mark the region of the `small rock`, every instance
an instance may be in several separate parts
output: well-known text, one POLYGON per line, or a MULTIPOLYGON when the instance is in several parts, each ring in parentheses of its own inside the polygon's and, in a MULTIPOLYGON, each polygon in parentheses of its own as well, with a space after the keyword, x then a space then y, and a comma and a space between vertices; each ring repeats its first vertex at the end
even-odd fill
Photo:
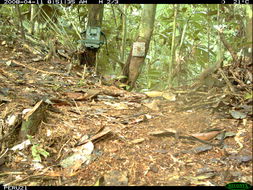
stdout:
POLYGON ((156 165, 152 164, 153 165, 150 165, 149 169, 151 169, 149 170, 153 172, 156 173, 160 170, 159 169, 156 165))
POLYGON ((247 117, 247 114, 244 113, 239 111, 231 110, 229 112, 234 119, 243 119, 247 117))

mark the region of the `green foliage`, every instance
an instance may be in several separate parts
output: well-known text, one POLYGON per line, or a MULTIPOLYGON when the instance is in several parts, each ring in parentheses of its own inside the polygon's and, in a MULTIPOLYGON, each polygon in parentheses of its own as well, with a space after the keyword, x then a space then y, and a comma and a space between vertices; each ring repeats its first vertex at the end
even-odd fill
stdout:
POLYGON ((47 151, 42 148, 41 147, 40 145, 34 142, 35 141, 32 136, 28 135, 27 136, 27 137, 32 143, 33 144, 31 148, 33 159, 37 161, 41 162, 41 157, 42 155, 45 159, 46 158, 50 155, 47 151))
POLYGON ((86 80, 85 79, 81 79, 78 83, 77 86, 79 87, 81 87, 85 86, 86 82, 86 80))
MULTIPOLYGON (((175 41, 175 65, 172 66, 173 70, 173 77, 172 86, 187 84, 198 74, 209 65, 215 62, 219 51, 220 44, 217 29, 222 29, 226 40, 236 52, 242 52, 241 50, 249 45, 245 37, 246 25, 247 25, 245 17, 247 10, 244 5, 219 5, 220 9, 220 15, 218 18, 218 6, 213 4, 192 5, 188 5, 178 5, 178 11, 176 20, 175 41)), ((66 49, 72 51, 78 49, 81 44, 77 42, 82 38, 80 33, 85 30, 87 22, 88 11, 87 6, 81 5, 36 5, 36 12, 34 20, 31 20, 31 5, 25 4, 20 6, 25 33, 29 33, 34 24, 34 36, 47 42, 54 38, 66 49)), ((171 45, 173 33, 174 5, 166 4, 158 4, 157 9, 156 18, 154 30, 146 60, 147 64, 143 65, 142 72, 138 80, 138 88, 143 89, 164 89, 169 85, 167 81, 169 76, 168 70, 171 58, 171 45)), ((104 5, 104 16, 102 26, 102 30, 106 35, 108 46, 107 50, 105 44, 99 51, 97 68, 99 73, 106 74, 114 74, 118 76, 122 75, 122 63, 116 60, 121 60, 122 26, 123 5, 104 5)), ((2 39, 11 39, 15 38, 16 34, 20 35, 16 10, 14 5, 0 5, 0 35, 2 39)), ((142 5, 134 4, 128 5, 127 25, 126 48, 125 53, 127 56, 130 52, 132 43, 135 39, 140 25, 142 5)), ((227 49, 224 53, 226 64, 232 59, 227 49)))
MULTIPOLYGON (((177 28, 175 36, 176 38, 176 56, 178 59, 173 67, 175 74, 176 72, 172 85, 187 84, 199 73, 210 64, 213 64, 216 60, 219 41, 217 37, 217 28, 223 28, 223 32, 227 40, 232 46, 235 51, 239 52, 242 46, 246 46, 245 35, 240 32, 244 32, 245 11, 243 6, 239 5, 225 5, 221 7, 221 13, 220 18, 222 24, 218 25, 217 20, 217 5, 180 5, 177 16, 177 28), (182 42, 182 38, 183 30, 185 30, 185 35, 182 42)), ((158 5, 153 37, 150 46, 148 57, 151 63, 154 60, 159 58, 163 66, 149 67, 148 65, 144 65, 143 71, 139 79, 140 88, 162 89, 167 87, 166 80, 168 76, 167 70, 170 59, 168 55, 170 55, 172 33, 173 13, 173 5, 158 5), (163 87, 160 87, 161 83, 163 87)), ((225 63, 232 59, 228 51, 224 52, 226 58, 225 63)))
POLYGON ((249 93, 247 93, 244 95, 244 99, 247 100, 252 99, 253 97, 253 92, 249 93))
POLYGON ((47 158, 50 154, 48 152, 41 148, 40 147, 38 144, 34 144, 36 145, 33 145, 31 149, 32 151, 32 155, 34 160, 41 162, 41 155, 45 158, 47 158))

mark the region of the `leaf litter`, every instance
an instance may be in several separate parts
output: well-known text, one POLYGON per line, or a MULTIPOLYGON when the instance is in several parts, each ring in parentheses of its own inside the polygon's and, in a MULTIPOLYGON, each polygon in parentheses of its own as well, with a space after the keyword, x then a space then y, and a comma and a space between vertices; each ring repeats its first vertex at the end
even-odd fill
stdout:
MULTIPOLYGON (((18 47, 13 51, 20 54, 19 60, 13 60, 11 53, 14 47, 1 47, 0 74, 0 141, 1 145, 0 158, 0 184, 25 186, 34 185, 78 186, 129 185, 159 185, 163 186, 200 185, 212 186, 217 185, 224 185, 230 182, 242 181, 252 184, 252 112, 244 101, 241 105, 231 105, 230 95, 216 94, 210 91, 206 92, 195 91, 195 95, 192 91, 150 92, 145 94, 125 91, 114 86, 102 85, 99 78, 87 75, 84 81, 81 81, 79 70, 74 70, 67 75, 67 61, 60 59, 49 63, 32 56, 18 47), (35 108, 27 112, 26 119, 34 113, 38 105, 46 101, 45 118, 41 119, 36 133, 29 140, 21 140, 18 135, 22 124, 25 120, 21 116, 24 109, 35 108), (217 147, 212 145, 223 140, 217 147), (38 161, 34 162, 34 157, 39 157, 38 161)), ((238 97, 242 97, 241 93, 238 97)))

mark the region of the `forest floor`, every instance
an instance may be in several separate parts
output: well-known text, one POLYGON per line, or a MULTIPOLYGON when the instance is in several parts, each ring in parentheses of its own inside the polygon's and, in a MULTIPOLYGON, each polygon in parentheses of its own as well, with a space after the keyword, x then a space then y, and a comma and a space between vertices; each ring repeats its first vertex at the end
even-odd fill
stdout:
MULTIPOLYGON (((151 98, 144 94, 125 91, 114 86, 102 85, 97 77, 86 76, 85 80, 81 81, 82 71, 73 70, 67 75, 67 62, 57 58, 52 61, 35 61, 37 57, 18 45, 5 43, 0 41, 0 92, 0 140, 1 145, 0 162, 0 183, 6 185, 29 186, 33 185, 78 186, 126 185, 133 186, 153 185, 164 186, 181 186, 190 185, 223 186, 228 183, 240 181, 252 184, 252 116, 233 118, 224 104, 219 110, 207 105, 191 108, 192 102, 187 100, 189 94, 177 94, 175 102, 161 97, 151 98), (14 147, 24 142, 19 139, 19 133, 23 117, 21 115, 24 109, 33 108, 35 104, 39 105, 40 100, 47 102, 44 118, 38 128, 38 132, 32 137, 27 145, 16 150, 14 147), (42 161, 34 161, 35 156, 40 157, 42 161)), ((207 98, 201 99, 201 92, 197 98, 201 101, 207 98)))

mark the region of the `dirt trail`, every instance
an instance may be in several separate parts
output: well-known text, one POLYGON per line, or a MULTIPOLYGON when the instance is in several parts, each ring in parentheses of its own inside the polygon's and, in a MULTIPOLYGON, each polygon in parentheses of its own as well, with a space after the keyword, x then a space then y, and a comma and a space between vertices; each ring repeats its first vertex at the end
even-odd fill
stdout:
MULTIPOLYGON (((252 118, 242 120, 234 119, 221 112, 214 112, 211 108, 190 109, 183 111, 178 111, 181 106, 185 104, 186 97, 177 97, 177 101, 170 101, 160 98, 148 98, 142 94, 127 92, 112 86, 105 86, 100 84, 98 79, 91 77, 81 82, 77 72, 72 71, 71 76, 67 76, 66 61, 56 59, 50 63, 42 61, 36 62, 32 61, 35 57, 21 48, 10 46, 0 46, 0 123, 2 135, 11 131, 6 123, 8 116, 17 113, 21 113, 24 109, 32 107, 40 100, 50 100, 53 104, 49 106, 46 112, 46 118, 39 127, 39 132, 32 138, 51 155, 46 158, 42 157, 42 162, 38 163, 32 161, 31 145, 20 151, 5 150, 19 143, 18 138, 18 129, 3 141, 1 141, 0 168, 0 183, 11 185, 92 185, 96 184, 103 185, 164 185, 168 186, 183 185, 225 185, 230 182, 239 181, 252 184, 252 118), (60 161, 72 154, 77 145, 82 143, 82 137, 92 138, 97 134, 102 136, 93 140, 94 149, 88 162, 76 168, 63 168, 59 165, 60 161), (206 135, 214 131, 218 134, 218 138, 224 132, 225 136, 223 144, 219 146, 212 146, 192 138, 192 134, 201 133, 206 135), (156 110, 146 106, 151 104, 155 104, 156 110), (9 62, 14 59, 18 62, 9 62)), ((214 137, 211 141, 203 142, 220 143, 214 137)))

